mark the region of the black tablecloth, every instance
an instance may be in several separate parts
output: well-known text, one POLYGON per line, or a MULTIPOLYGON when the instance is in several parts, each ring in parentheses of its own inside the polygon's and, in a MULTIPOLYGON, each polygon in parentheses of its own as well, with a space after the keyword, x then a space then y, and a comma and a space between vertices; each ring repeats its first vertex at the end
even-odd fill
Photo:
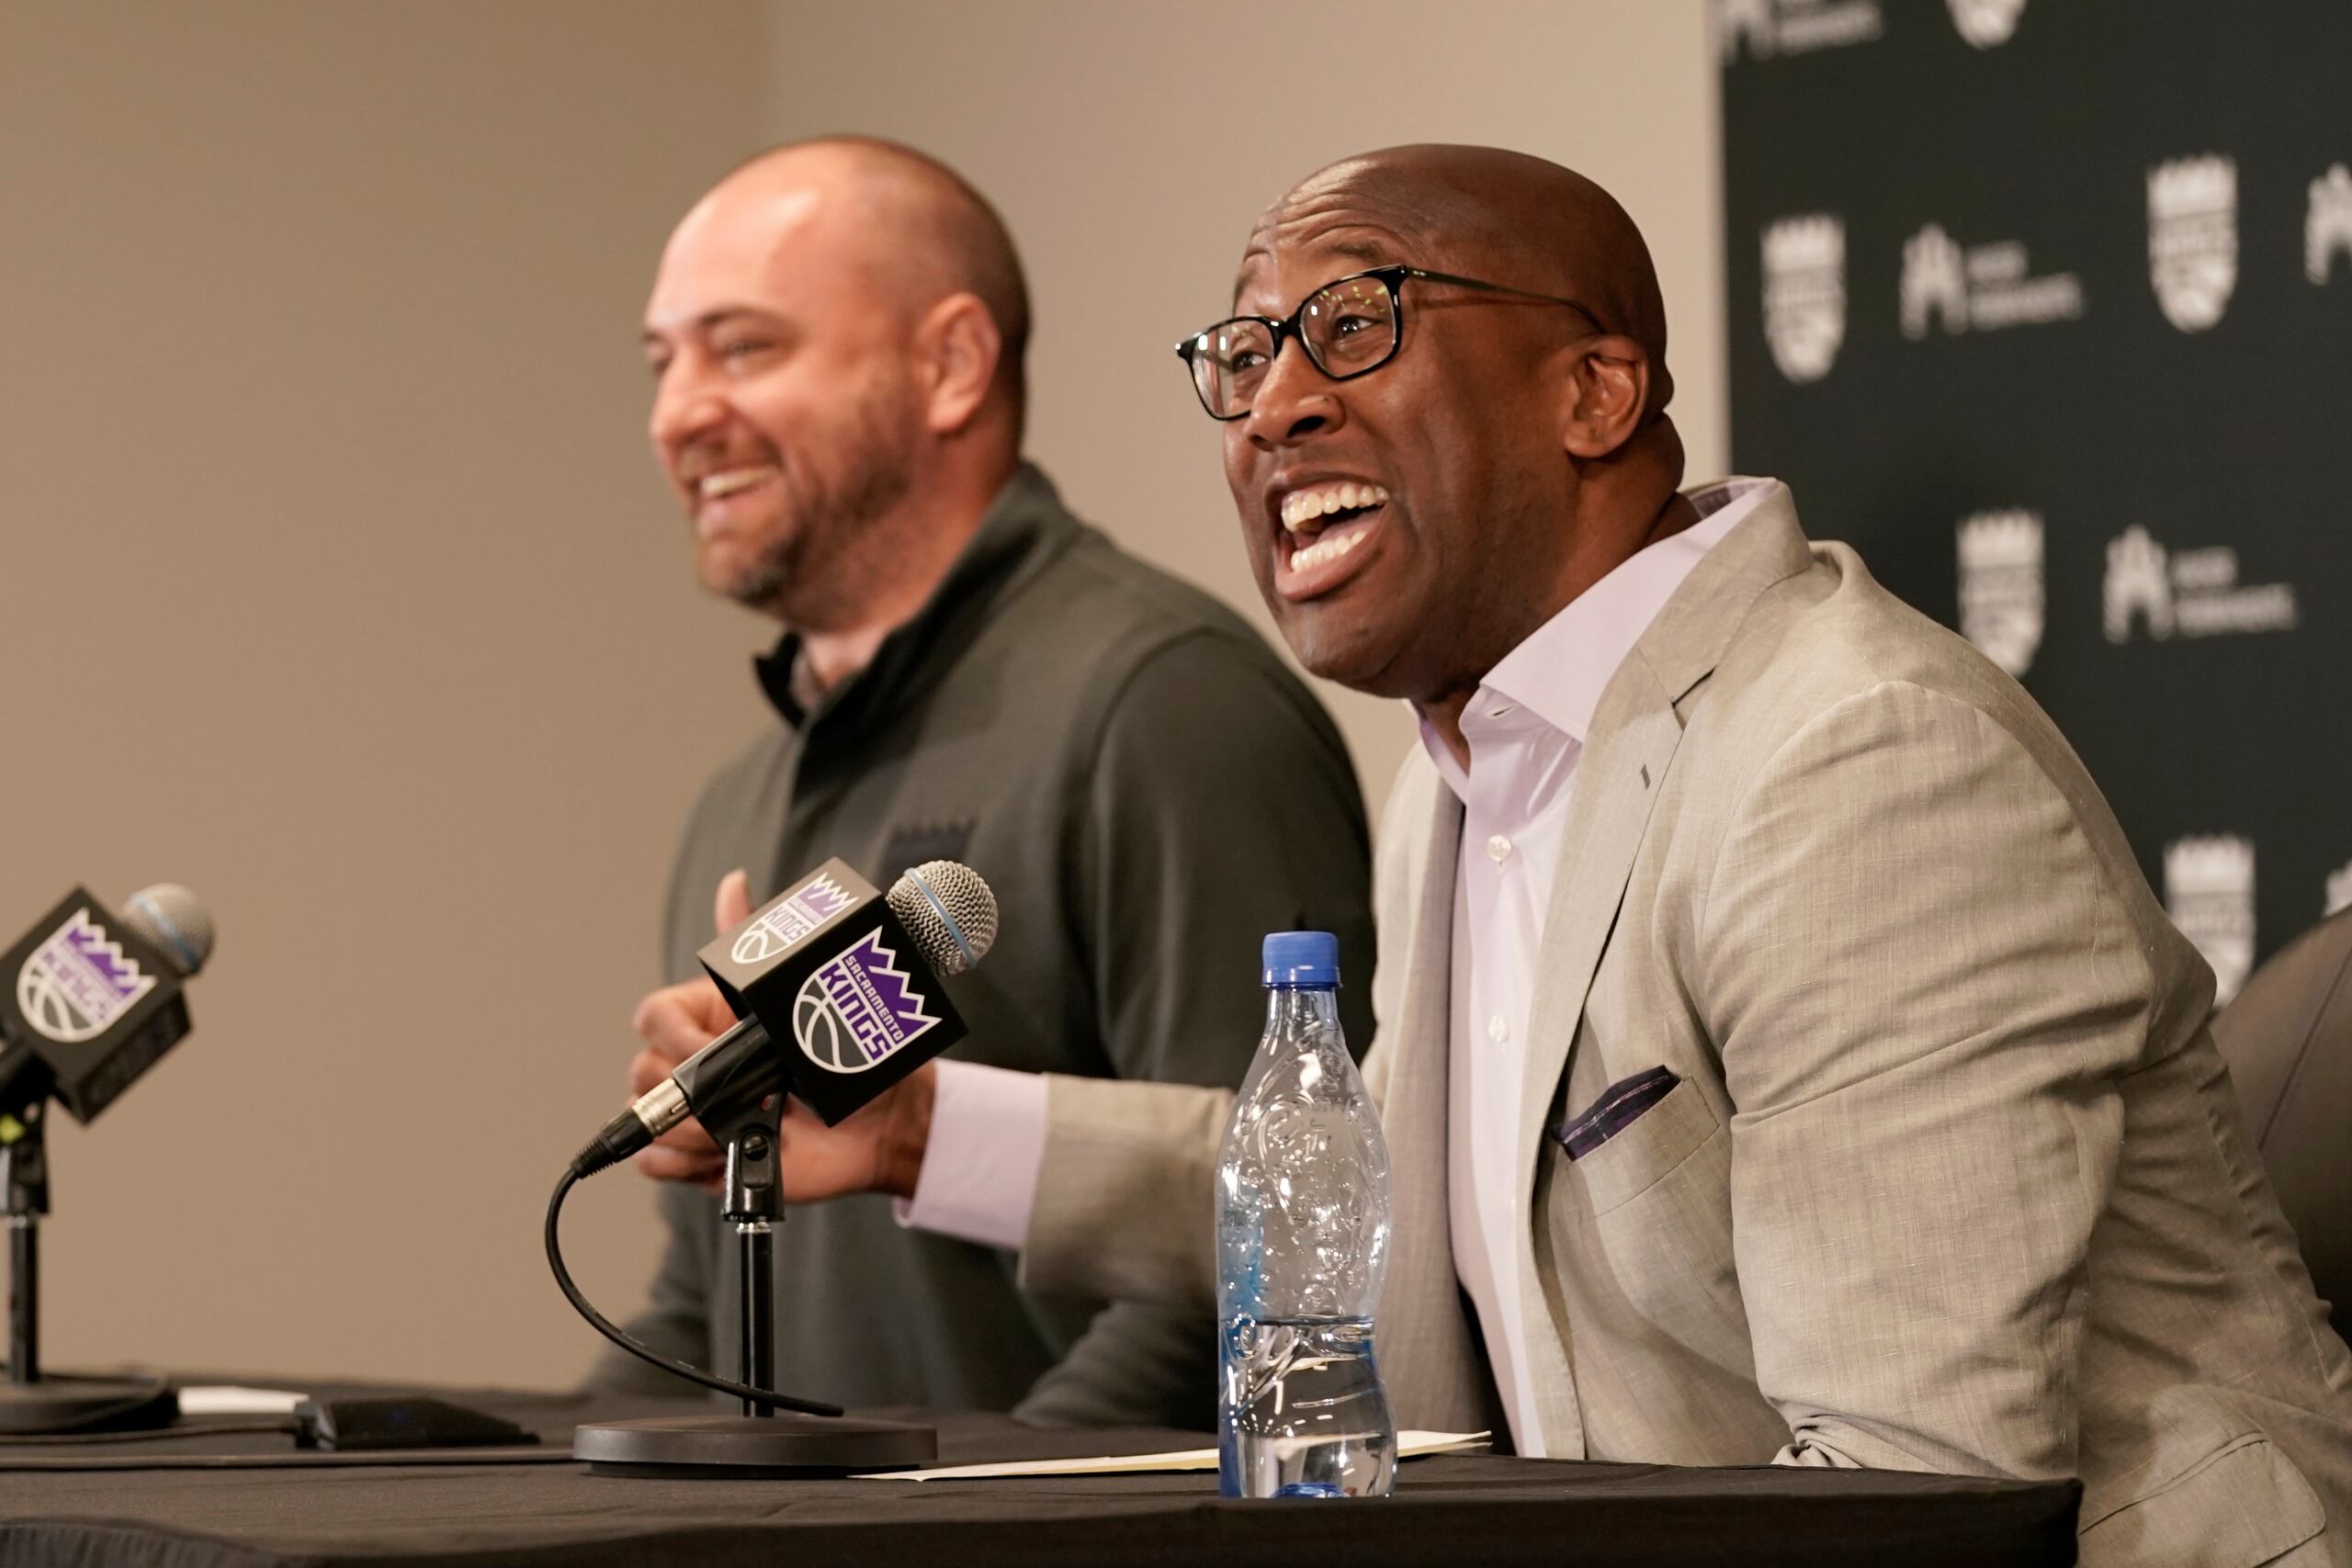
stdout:
MULTIPOLYGON (((1216 1496, 1215 1473, 915 1482, 883 1480, 667 1481, 605 1477, 575 1463, 401 1461, 373 1465, 295 1452, 289 1437, 244 1434, 74 1448, 0 1447, 0 1566, 128 1564, 156 1568, 277 1568, 280 1565, 433 1563, 453 1568, 628 1568, 676 1562, 699 1568, 1022 1564, 1349 1564, 1353 1568, 1483 1562, 1634 1564, 1761 1563, 1950 1565, 2072 1563, 2079 1488, 1890 1472, 1750 1469, 1695 1470, 1459 1455, 1403 1463, 1395 1496, 1383 1502, 1231 1502, 1216 1496), (175 1469, 129 1468, 166 1455, 175 1469)), ((1165 1431, 1038 1431, 995 1416, 939 1416, 941 1464, 1205 1447, 1206 1436, 1165 1431)), ((576 1422, 685 1410, 684 1406, 557 1395, 443 1393, 540 1430, 560 1450, 576 1422)))

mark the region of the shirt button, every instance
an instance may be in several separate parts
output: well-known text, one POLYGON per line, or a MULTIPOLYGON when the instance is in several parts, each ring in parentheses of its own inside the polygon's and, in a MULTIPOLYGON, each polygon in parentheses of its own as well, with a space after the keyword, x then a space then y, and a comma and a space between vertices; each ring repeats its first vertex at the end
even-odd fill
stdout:
POLYGON ((1512 849, 1511 840, 1504 835, 1497 834, 1490 837, 1487 844, 1487 852, 1491 861, 1499 863, 1509 857, 1512 849))
POLYGON ((1487 1032, 1490 1040, 1498 1043, 1505 1042, 1509 1036, 1509 1024, 1504 1015, 1498 1014, 1491 1017, 1487 1027, 1487 1032))

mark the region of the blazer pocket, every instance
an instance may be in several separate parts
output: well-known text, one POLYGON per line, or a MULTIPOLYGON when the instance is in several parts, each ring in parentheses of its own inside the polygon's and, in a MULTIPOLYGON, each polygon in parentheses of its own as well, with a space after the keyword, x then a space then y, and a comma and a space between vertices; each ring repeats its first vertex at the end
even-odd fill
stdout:
POLYGON ((2171 1481, 2086 1524, 2080 1536, 2082 1563, 2096 1565, 2145 1562, 2194 1562, 2201 1568, 2248 1568, 2267 1562, 2319 1534, 2327 1522, 2324 1506, 2299 1469, 2259 1432, 2240 1436, 2171 1481))
POLYGON ((1706 1099, 1692 1083, 1658 1067, 1611 1087, 1585 1111, 1568 1120, 1552 1134, 1568 1154, 1571 1167, 1581 1179, 1594 1215, 1603 1214, 1635 1197, 1671 1172, 1721 1126, 1706 1099), (1572 1136, 1587 1144, 1584 1153, 1576 1153, 1572 1136), (1593 1137, 1603 1126, 1609 1129, 1603 1136, 1593 1137))

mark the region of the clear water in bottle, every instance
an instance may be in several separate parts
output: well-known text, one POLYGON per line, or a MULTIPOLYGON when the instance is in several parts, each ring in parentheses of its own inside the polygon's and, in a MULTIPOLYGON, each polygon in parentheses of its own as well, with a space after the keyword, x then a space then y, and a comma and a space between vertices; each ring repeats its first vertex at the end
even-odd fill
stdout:
POLYGON ((1345 1046, 1337 1010, 1337 943, 1328 932, 1283 932, 1265 939, 1268 1027, 1236 1102, 1218 1160, 1221 1489, 1227 1496, 1385 1496, 1393 1482, 1396 1436, 1374 1348, 1374 1312, 1385 1271, 1389 1228, 1389 1177, 1386 1146, 1363 1083, 1345 1046))

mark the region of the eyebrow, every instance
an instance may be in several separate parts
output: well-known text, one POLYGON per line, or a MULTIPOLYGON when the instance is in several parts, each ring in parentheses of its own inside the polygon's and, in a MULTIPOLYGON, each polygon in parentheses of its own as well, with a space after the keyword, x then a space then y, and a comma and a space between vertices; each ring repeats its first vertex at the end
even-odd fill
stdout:
MULTIPOLYGON (((723 305, 699 314, 688 325, 691 332, 706 333, 735 318, 752 316, 763 316, 767 313, 749 305, 723 305)), ((646 347, 657 346, 667 341, 664 333, 650 326, 640 329, 640 344, 646 347)))
MULTIPOLYGON (((1328 247, 1334 255, 1364 263, 1367 266, 1382 265, 1395 254, 1390 248, 1368 240, 1347 239, 1331 242, 1328 247)), ((1244 285, 1242 278, 1237 277, 1228 307, 1238 311, 1244 285)), ((1271 257, 1272 252, 1254 246, 1244 257, 1244 270, 1251 259, 1261 256, 1271 257)))

